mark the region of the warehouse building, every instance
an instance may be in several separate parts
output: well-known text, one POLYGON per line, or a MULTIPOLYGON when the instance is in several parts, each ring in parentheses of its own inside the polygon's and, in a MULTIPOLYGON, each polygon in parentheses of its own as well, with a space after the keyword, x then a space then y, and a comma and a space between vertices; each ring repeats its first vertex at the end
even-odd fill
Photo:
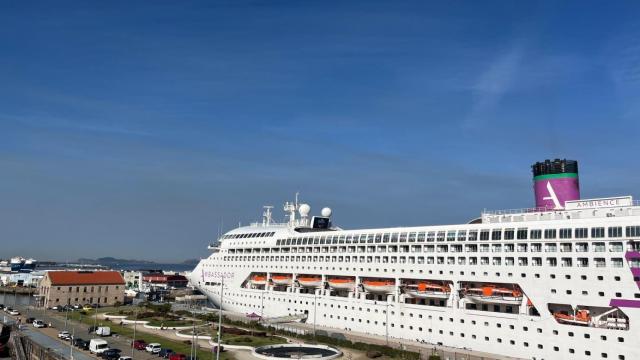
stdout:
POLYGON ((45 274, 39 285, 39 293, 45 307, 52 307, 58 305, 73 305, 96 304, 100 306, 107 306, 124 302, 125 281, 120 273, 116 271, 50 271, 45 274))

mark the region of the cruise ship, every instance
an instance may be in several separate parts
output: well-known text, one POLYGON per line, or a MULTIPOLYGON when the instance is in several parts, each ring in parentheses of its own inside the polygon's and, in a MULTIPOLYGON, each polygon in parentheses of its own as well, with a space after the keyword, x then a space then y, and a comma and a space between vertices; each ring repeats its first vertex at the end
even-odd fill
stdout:
POLYGON ((267 318, 291 316, 320 326, 424 343, 435 344, 527 359, 640 359, 640 271, 640 204, 628 196, 593 199, 580 199, 577 161, 556 159, 536 163, 532 167, 536 207, 526 209, 482 212, 479 217, 465 223, 450 225, 347 230, 333 225, 331 208, 323 208, 318 216, 311 216, 310 206, 297 201, 284 204, 288 222, 281 224, 272 222, 272 206, 265 207, 262 222, 234 229, 224 234, 209 249, 212 253, 200 262, 191 274, 191 282, 217 306, 237 313, 255 313, 267 318))

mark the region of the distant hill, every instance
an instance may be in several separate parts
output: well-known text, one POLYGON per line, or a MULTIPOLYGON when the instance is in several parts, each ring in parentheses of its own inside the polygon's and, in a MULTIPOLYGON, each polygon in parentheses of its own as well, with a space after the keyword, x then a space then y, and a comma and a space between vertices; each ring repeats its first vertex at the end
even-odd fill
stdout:
POLYGON ((191 265, 196 265, 201 261, 198 259, 189 259, 184 261, 180 264, 191 265))
POLYGON ((95 259, 81 258, 77 260, 81 264, 103 265, 110 266, 108 265, 127 264, 157 264, 152 261, 141 260, 125 259, 120 259, 112 257, 103 257, 95 259))

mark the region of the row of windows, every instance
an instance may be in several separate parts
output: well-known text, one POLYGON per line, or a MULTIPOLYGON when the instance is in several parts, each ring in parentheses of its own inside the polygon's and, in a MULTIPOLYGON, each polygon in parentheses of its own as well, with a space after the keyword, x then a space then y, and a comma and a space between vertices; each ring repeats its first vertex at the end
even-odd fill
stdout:
POLYGON ((255 238, 270 237, 276 234, 274 233, 276 232, 261 232, 257 233, 252 233, 236 234, 232 234, 224 235, 223 239, 234 239, 255 238))
MULTIPOLYGON (((228 254, 241 254, 280 253, 284 254, 293 253, 396 253, 431 253, 435 252, 439 253, 448 252, 456 253, 467 252, 540 252, 564 252, 572 252, 585 253, 590 251, 595 252, 624 252, 624 243, 617 241, 607 243, 603 242, 579 242, 573 243, 569 242, 563 243, 509 243, 503 244, 497 243, 491 244, 450 244, 428 245, 374 245, 324 246, 309 246, 273 248, 260 248, 256 249, 244 248, 232 248, 228 250, 228 254)), ((629 251, 638 251, 640 247, 640 242, 632 242, 628 244, 629 251)))
MULTIPOLYGON (((497 256, 491 257, 466 257, 462 256, 458 257, 451 256, 447 257, 443 256, 435 257, 411 256, 407 257, 385 256, 288 256, 230 256, 223 259, 226 261, 246 261, 305 262, 309 261, 320 262, 352 263, 411 264, 468 265, 489 265, 498 266, 502 265, 511 266, 542 266, 544 261, 546 266, 555 267, 557 266, 566 267, 588 267, 591 262, 595 267, 606 267, 608 262, 611 267, 618 268, 624 267, 624 258, 593 258, 592 261, 588 258, 582 257, 575 258, 567 257, 562 257, 558 259, 557 257, 501 257, 497 256)), ((630 266, 640 268, 640 261, 636 260, 630 262, 630 266)))
MULTIPOLYGON (((544 229, 510 228, 505 229, 463 230, 417 232, 398 232, 388 233, 331 235, 296 237, 277 240, 276 245, 339 244, 364 243, 415 242, 452 241, 469 241, 503 240, 549 239, 584 239, 591 238, 596 239, 605 237, 605 228, 608 238, 619 238, 623 236, 623 230, 621 226, 607 228, 603 227, 581 228, 544 229)), ((640 226, 626 226, 625 231, 627 237, 640 237, 640 226)))
MULTIPOLYGON (((68 287, 64 287, 64 289, 66 289, 68 293, 74 292, 78 293, 80 292, 82 287, 82 292, 86 293, 87 292, 94 292, 97 288, 97 292, 102 292, 103 288, 104 288, 105 293, 109 291, 109 286, 96 286, 86 287, 88 286, 80 287, 78 286, 74 287, 70 286, 68 287)), ((42 287, 41 289, 43 293, 48 293, 50 288, 48 287, 42 287)), ((58 291, 63 291, 64 293, 63 287, 57 286, 56 289, 58 291)), ((119 291, 119 286, 115 284, 115 289, 119 291)))

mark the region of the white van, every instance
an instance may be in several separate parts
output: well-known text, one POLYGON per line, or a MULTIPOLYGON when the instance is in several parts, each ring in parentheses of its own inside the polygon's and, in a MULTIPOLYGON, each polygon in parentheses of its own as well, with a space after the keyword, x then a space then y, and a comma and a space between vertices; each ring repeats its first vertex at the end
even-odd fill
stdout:
POLYGON ((153 354, 158 354, 161 350, 161 344, 157 343, 151 343, 146 346, 145 350, 153 354))
POLYGON ((98 327, 95 332, 97 336, 110 336, 111 334, 110 327, 98 327))
POLYGON ((90 342, 89 347, 89 351, 94 354, 99 354, 110 348, 109 347, 107 341, 100 339, 91 339, 90 342))

